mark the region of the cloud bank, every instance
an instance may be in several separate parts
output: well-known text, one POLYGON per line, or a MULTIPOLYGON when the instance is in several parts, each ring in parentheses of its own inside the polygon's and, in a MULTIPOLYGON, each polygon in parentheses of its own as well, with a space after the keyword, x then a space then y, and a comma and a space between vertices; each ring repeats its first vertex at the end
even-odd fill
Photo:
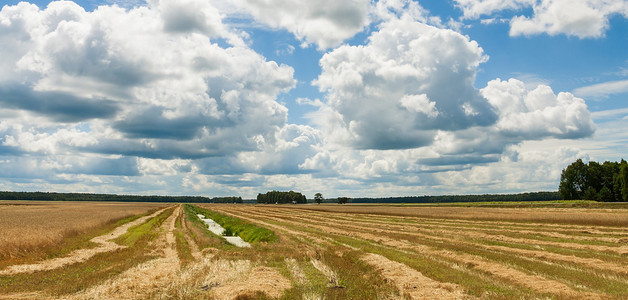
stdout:
MULTIPOLYGON (((101 6, 90 13, 71 1, 52 2, 44 10, 26 2, 1 8, 0 15, 0 179, 6 189, 175 194, 204 193, 254 195, 262 189, 299 189, 307 193, 319 191, 334 195, 356 192, 360 195, 413 194, 425 188, 436 193, 450 192, 452 184, 473 183, 494 188, 503 177, 506 191, 521 189, 517 183, 530 169, 524 163, 537 161, 543 156, 520 152, 531 142, 548 139, 577 139, 591 136, 596 129, 584 100, 564 91, 556 93, 545 84, 530 89, 516 79, 490 81, 482 89, 475 88, 477 72, 490 57, 476 41, 445 26, 414 2, 400 1, 304 2, 292 1, 240 1, 238 8, 260 23, 289 32, 303 42, 327 50, 320 59, 321 74, 311 83, 325 96, 322 100, 302 99, 298 102, 317 106, 309 116, 312 124, 291 124, 287 121, 288 109, 279 99, 297 85, 294 68, 269 60, 251 48, 246 29, 231 27, 220 9, 204 0, 155 0, 138 7, 101 6), (342 43, 362 31, 368 38, 364 44, 350 45, 342 43), (515 168, 520 171, 506 177, 515 168)), ((474 2, 457 2, 474 17, 503 9, 518 9, 527 2, 473 6, 474 2)), ((556 176, 548 169, 578 154, 575 150, 563 148, 552 153, 557 157, 542 176, 556 176)))
POLYGON ((523 9, 533 9, 532 16, 516 15, 510 21, 510 36, 517 36, 523 35, 527 36, 544 33, 551 35, 563 34, 583 38, 602 38, 609 26, 609 19, 617 14, 628 19, 628 4, 622 0, 579 0, 575 1, 569 0, 511 0, 505 1, 483 0, 455 0, 456 4, 463 12, 463 17, 467 19, 475 19, 485 16, 490 16, 503 11, 519 11, 523 9))

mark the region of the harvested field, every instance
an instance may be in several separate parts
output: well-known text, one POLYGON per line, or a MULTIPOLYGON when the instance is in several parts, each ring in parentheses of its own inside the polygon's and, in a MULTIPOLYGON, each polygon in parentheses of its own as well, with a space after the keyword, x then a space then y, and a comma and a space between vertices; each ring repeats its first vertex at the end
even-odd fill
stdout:
POLYGON ((43 257, 57 256, 72 250, 78 246, 74 243, 79 243, 78 247, 85 247, 88 240, 67 242, 72 238, 91 234, 97 235, 103 230, 111 229, 117 222, 126 218, 138 216, 166 206, 164 204, 148 203, 82 202, 21 201, 0 201, 0 246, 0 268, 10 263, 21 263, 43 257), (50 249, 60 250, 60 252, 52 251, 50 249))
POLYGON ((258 226, 272 231, 278 237, 269 242, 252 242, 252 248, 238 248, 208 231, 195 213, 200 210, 188 205, 155 206, 138 212, 147 216, 131 225, 112 227, 109 234, 129 230, 118 238, 107 241, 120 246, 65 267, 17 274, 1 273, 9 268, 0 267, 0 298, 46 298, 91 299, 95 298, 170 299, 269 299, 539 299, 628 299, 628 229, 628 209, 541 208, 421 207, 311 205, 198 205, 219 214, 240 220, 242 226, 258 226), (76 276, 92 269, 98 276, 76 276), (148 216, 148 209, 165 208, 148 216))

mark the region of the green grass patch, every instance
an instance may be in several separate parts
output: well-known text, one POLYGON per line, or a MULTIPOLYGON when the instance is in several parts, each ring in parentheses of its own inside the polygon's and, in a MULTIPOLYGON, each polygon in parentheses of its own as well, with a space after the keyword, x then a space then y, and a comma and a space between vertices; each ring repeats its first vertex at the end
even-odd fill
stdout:
POLYGON ((228 216, 212 211, 208 209, 186 204, 194 214, 201 214, 213 220, 224 228, 225 228, 225 235, 240 236, 245 241, 250 243, 265 242, 271 243, 277 241, 278 238, 273 231, 267 229, 245 221, 240 219, 228 216))
POLYGON ((169 215, 173 214, 173 209, 168 209, 157 216, 141 224, 129 228, 127 232, 116 239, 114 239, 115 242, 121 245, 132 247, 141 239, 146 239, 146 236, 151 237, 158 235, 155 229, 160 227, 169 215))
POLYGON ((192 250, 185 236, 187 233, 183 229, 181 222, 185 222, 184 217, 182 216, 176 220, 175 225, 175 229, 174 234, 176 241, 176 247, 179 258, 183 264, 187 264, 195 260, 192 254, 192 250))
POLYGON ((236 246, 230 244, 224 239, 217 236, 208 230, 207 225, 197 217, 196 213, 193 210, 191 205, 184 204, 184 222, 187 222, 188 233, 196 243, 200 250, 207 248, 214 248, 224 250, 229 250, 236 246))

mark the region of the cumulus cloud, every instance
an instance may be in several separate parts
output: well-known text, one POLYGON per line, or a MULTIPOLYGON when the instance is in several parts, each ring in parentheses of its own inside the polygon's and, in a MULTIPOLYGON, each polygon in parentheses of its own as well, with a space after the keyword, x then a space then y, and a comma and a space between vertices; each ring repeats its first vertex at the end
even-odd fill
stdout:
POLYGON ((569 93, 555 93, 548 85, 527 86, 517 79, 491 81, 481 90, 474 87, 478 67, 489 58, 475 41, 443 26, 415 2, 405 0, 313 2, 241 1, 241 8, 267 26, 286 29, 306 43, 316 44, 320 50, 337 46, 376 19, 379 24, 364 45, 343 45, 325 54, 320 61, 322 72, 313 83, 325 94, 323 100, 300 99, 296 102, 316 107, 310 115, 316 127, 287 123, 288 109, 276 100, 297 85, 292 67, 269 61, 246 44, 246 33, 223 23, 223 11, 203 0, 154 0, 137 7, 102 6, 90 13, 74 3, 65 1, 52 2, 45 10, 27 3, 3 7, 0 13, 0 125, 0 174, 7 189, 53 189, 61 191, 150 192, 179 193, 206 191, 254 196, 262 188, 296 188, 313 193, 317 191, 370 195, 414 193, 421 188, 447 192, 446 176, 468 175, 479 184, 490 184, 509 172, 508 163, 516 163, 521 172, 528 171, 520 161, 535 162, 524 147, 530 140, 583 138, 591 135, 595 129, 585 102, 569 93), (501 171, 478 167, 490 164, 501 166, 501 171))
POLYGON ((497 117, 491 106, 473 86, 477 66, 487 58, 477 43, 462 35, 451 30, 438 28, 416 21, 411 16, 405 15, 381 24, 379 31, 373 33, 365 46, 342 46, 324 55, 320 63, 323 72, 314 83, 322 91, 327 92, 327 106, 320 109, 326 116, 322 125, 332 141, 364 149, 394 149, 413 148, 431 145, 437 130, 459 130, 475 126, 488 126, 495 122, 497 117))
MULTIPOLYGON (((64 147, 97 153, 130 155, 146 157, 186 158, 222 155, 233 152, 257 150, 261 141, 273 142, 275 132, 285 125, 287 109, 275 101, 277 95, 295 86, 292 68, 269 61, 242 43, 237 34, 222 23, 220 14, 205 1, 164 1, 149 1, 149 5, 128 10, 115 6, 102 6, 88 13, 75 3, 65 1, 53 2, 44 10, 25 3, 14 6, 5 6, 0 14, 0 32, 6 47, 2 47, 4 69, 0 78, 0 100, 4 109, 18 111, 13 121, 21 124, 23 132, 48 133, 73 127, 76 122, 86 122, 99 143, 77 146, 67 145, 62 139, 49 144, 57 151, 64 147), (44 125, 31 121, 32 116, 47 119, 44 125), (226 47, 218 46, 216 39, 225 40, 231 44, 226 47)), ((5 133, 5 144, 20 137, 21 132, 5 133)))
POLYGON ((596 129, 584 100, 566 92, 555 94, 549 85, 539 84, 532 86, 516 79, 491 81, 481 91, 473 87, 478 66, 487 59, 482 50, 474 41, 451 30, 429 26, 405 14, 381 24, 378 31, 372 33, 366 46, 342 46, 324 55, 321 61, 322 73, 314 83, 327 94, 325 101, 309 102, 320 108, 309 116, 321 129, 324 145, 316 154, 305 159, 302 168, 335 171, 317 174, 323 176, 337 176, 359 180, 383 182, 400 180, 409 174, 420 174, 424 182, 436 183, 439 177, 425 174, 465 171, 479 165, 490 165, 518 161, 517 145, 533 140, 552 139, 573 139, 590 137, 596 129))
POLYGON ((233 5, 239 6, 246 12, 250 14, 259 22, 274 28, 286 29, 306 44, 315 44, 321 50, 337 46, 347 39, 362 31, 370 23, 369 16, 371 1, 367 0, 352 0, 346 1, 324 0, 308 1, 290 0, 286 1, 282 0, 260 1, 250 0, 233 1, 233 5))
POLYGON ((484 15, 489 16, 504 10, 520 10, 526 8, 530 8, 534 11, 532 16, 518 15, 513 17, 510 22, 511 27, 510 36, 529 35, 544 33, 551 35, 563 34, 583 38, 598 38, 603 36, 609 25, 609 18, 615 15, 621 15, 628 19, 628 4, 622 0, 580 0, 576 1, 568 0, 514 0, 504 1, 482 0, 455 0, 457 6, 463 10, 464 18, 475 19, 484 15))
POLYGON ((519 137, 526 140, 543 138, 548 137, 573 139, 591 136, 595 130, 595 126, 592 120, 591 115, 584 100, 566 92, 562 92, 556 95, 548 85, 540 85, 532 90, 527 90, 523 82, 513 79, 506 81, 496 79, 488 83, 487 87, 482 89, 482 93, 499 112, 500 118, 496 125, 496 129, 500 134, 519 137))
POLYGON ((298 165, 313 151, 310 144, 317 143, 316 133, 307 133, 310 127, 286 125, 287 108, 276 101, 278 95, 294 87, 293 68, 268 60, 248 47, 242 38, 244 34, 225 25, 219 12, 205 1, 148 1, 148 5, 129 9, 113 6, 102 6, 90 13, 71 1, 51 2, 45 10, 24 2, 14 6, 4 6, 0 14, 0 103, 0 154, 6 167, 0 176, 11 179, 24 178, 31 182, 40 178, 71 184, 81 180, 91 181, 96 177, 78 177, 107 175, 126 176, 163 176, 176 178, 178 173, 209 174, 256 172, 266 173, 299 172, 298 165))

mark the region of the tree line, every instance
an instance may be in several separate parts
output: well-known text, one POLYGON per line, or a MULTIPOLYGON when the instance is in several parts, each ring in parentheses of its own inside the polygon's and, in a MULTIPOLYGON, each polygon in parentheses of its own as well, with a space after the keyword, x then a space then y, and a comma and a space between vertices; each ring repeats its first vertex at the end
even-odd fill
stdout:
POLYGON ((200 196, 164 196, 152 195, 148 196, 132 195, 101 194, 79 193, 36 192, 22 192, 0 191, 0 200, 25 200, 48 201, 104 201, 127 202, 168 202, 201 203, 209 203, 214 202, 218 203, 213 199, 218 199, 218 201, 223 201, 223 199, 229 199, 231 203, 235 202, 233 198, 238 198, 240 204, 243 200, 239 197, 222 197, 212 198, 200 196))
POLYGON ((214 203, 243 203, 243 199, 240 197, 213 197, 215 198, 211 198, 211 202, 214 203))
POLYGON ((580 158, 562 171, 559 187, 559 193, 562 199, 569 200, 593 200, 606 202, 621 201, 628 202, 628 163, 622 159, 621 162, 612 162, 606 161, 601 164, 592 160, 586 165, 580 158))
POLYGON ((264 194, 260 193, 257 196, 257 203, 272 204, 281 204, 290 203, 299 204, 303 204, 307 203, 306 196, 301 193, 292 191, 287 192, 275 191, 271 191, 264 194))
POLYGON ((538 201, 545 201, 560 200, 561 198, 558 192, 532 192, 530 193, 508 194, 493 194, 471 195, 454 195, 426 196, 391 197, 385 198, 352 198, 351 203, 443 203, 466 202, 515 202, 538 201))

